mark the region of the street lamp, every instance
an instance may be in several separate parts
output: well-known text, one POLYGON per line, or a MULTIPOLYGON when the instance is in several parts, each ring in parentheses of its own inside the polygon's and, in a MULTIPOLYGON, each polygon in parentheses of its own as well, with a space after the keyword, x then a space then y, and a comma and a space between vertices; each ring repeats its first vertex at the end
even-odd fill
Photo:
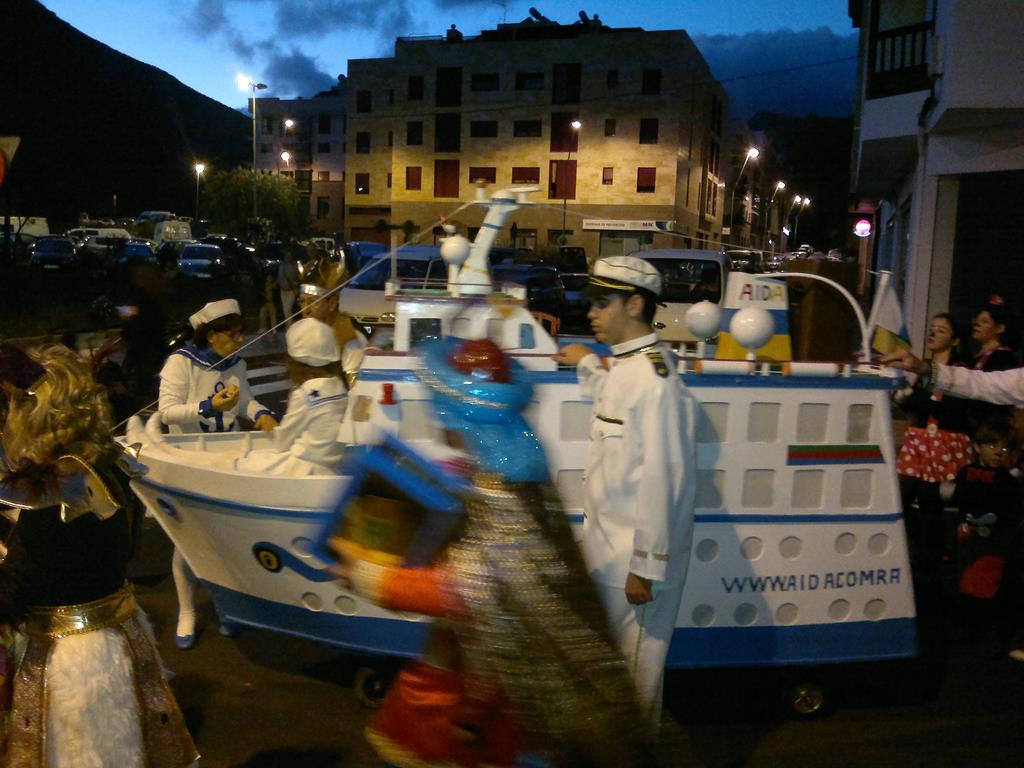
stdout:
POLYGON ((800 214, 801 214, 803 210, 809 206, 811 201, 809 197, 804 197, 800 202, 800 204, 796 211, 794 223, 793 238, 795 243, 797 240, 797 233, 800 214))
MULTIPOLYGON (((560 242, 563 246, 567 243, 566 230, 567 200, 565 196, 568 190, 563 190, 563 214, 560 238, 560 242)), ((578 133, 582 127, 582 121, 575 119, 571 121, 570 125, 578 138, 578 133)), ((570 163, 572 151, 572 142, 570 142, 569 149, 567 153, 566 164, 566 177, 570 172, 570 163)))
MULTIPOLYGON (((762 223, 762 231, 763 239, 767 234, 767 229, 769 221, 771 209, 778 192, 786 190, 786 183, 780 179, 776 184, 765 212, 762 223)), ((765 243, 762 243, 762 247, 764 247, 765 243)))
POLYGON ((254 225, 258 220, 258 213, 257 194, 258 188, 256 172, 256 147, 257 125, 257 112, 256 91, 267 89, 267 84, 257 82, 243 74, 237 74, 236 83, 239 89, 243 91, 250 90, 252 101, 252 152, 253 194, 253 213, 254 225))
POLYGON ((195 163, 194 168, 196 176, 195 205, 194 219, 197 223, 199 219, 199 191, 200 177, 207 167, 202 163, 195 163))
POLYGON ((741 180, 747 164, 750 160, 755 160, 759 157, 760 151, 757 147, 749 147, 745 154, 743 163, 735 181, 730 199, 730 239, 734 235, 733 231, 735 222, 734 208, 735 196, 736 190, 741 180))
POLYGON ((291 131, 290 130, 294 125, 294 120, 290 118, 286 118, 284 121, 284 126, 287 131, 291 131))
POLYGON ((285 162, 286 167, 290 168, 290 162, 291 154, 287 150, 281 152, 280 155, 281 160, 285 162))

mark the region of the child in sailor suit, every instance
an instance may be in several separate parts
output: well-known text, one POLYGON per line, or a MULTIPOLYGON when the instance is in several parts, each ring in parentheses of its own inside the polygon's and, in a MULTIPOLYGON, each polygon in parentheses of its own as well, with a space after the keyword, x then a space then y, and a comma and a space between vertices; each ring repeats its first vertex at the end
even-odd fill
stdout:
POLYGON ((235 467, 241 471, 288 475, 333 474, 342 454, 342 445, 336 440, 347 402, 346 388, 338 375, 340 355, 332 328, 317 320, 309 318, 298 321, 289 328, 287 336, 291 375, 297 386, 290 392, 286 414, 280 425, 273 430, 274 449, 252 451, 248 456, 236 460, 235 467))

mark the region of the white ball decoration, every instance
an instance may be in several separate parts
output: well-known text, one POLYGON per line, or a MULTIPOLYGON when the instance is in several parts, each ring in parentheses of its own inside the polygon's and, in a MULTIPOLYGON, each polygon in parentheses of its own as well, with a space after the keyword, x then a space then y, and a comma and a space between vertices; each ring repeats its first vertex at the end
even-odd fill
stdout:
POLYGON ((708 300, 704 300, 692 305, 687 311, 685 317, 685 322, 688 329, 696 338, 705 340, 714 336, 719 332, 721 325, 722 312, 719 305, 708 300))
POLYGON ((741 346, 751 351, 755 350, 765 345, 774 335, 774 321, 769 311, 759 307, 748 307, 738 311, 733 317, 730 323, 730 333, 741 346))
POLYGON ((447 265, 460 266, 469 258, 471 245, 469 240, 461 235, 455 234, 443 239, 440 246, 440 255, 447 265))

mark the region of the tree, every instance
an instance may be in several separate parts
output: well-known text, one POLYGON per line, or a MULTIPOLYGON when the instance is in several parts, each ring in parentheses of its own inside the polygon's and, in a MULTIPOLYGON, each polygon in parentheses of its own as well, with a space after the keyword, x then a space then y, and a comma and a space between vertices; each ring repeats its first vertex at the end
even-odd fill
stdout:
POLYGON ((302 234, 309 226, 308 202, 300 194, 292 179, 278 174, 258 173, 254 186, 252 171, 240 167, 232 170, 212 173, 206 182, 204 192, 204 209, 217 229, 231 235, 243 238, 248 237, 253 211, 253 193, 255 185, 258 196, 258 212, 265 232, 269 221, 269 230, 279 237, 286 239, 302 234))

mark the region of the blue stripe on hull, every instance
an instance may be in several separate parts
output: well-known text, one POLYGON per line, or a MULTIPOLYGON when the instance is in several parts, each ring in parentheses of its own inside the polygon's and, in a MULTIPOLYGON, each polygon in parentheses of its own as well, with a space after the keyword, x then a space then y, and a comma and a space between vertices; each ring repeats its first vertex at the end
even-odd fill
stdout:
MULTIPOLYGON (((906 618, 869 622, 846 622, 827 625, 778 627, 676 628, 665 665, 671 668, 691 668, 777 666, 870 661, 911 657, 917 654, 915 619, 906 618)), ((425 622, 340 615, 331 611, 314 611, 261 599, 204 581, 221 616, 241 624, 298 636, 355 651, 376 655, 414 657, 421 653, 430 624, 425 622)))
POLYGON ((825 625, 736 627, 722 628, 676 628, 665 665, 670 668, 739 667, 848 663, 912 657, 917 654, 916 627, 913 617, 878 621, 846 622, 825 625))

